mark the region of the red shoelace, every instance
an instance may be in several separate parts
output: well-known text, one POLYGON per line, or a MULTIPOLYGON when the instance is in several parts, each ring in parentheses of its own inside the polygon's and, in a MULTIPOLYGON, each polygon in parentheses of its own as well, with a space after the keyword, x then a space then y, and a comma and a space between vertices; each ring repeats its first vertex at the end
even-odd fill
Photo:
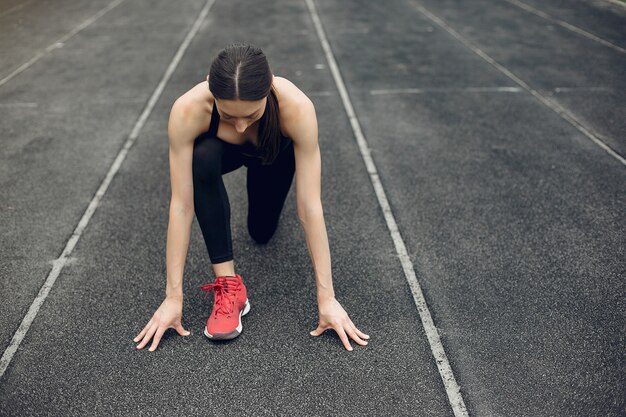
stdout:
POLYGON ((205 299, 212 290, 214 290, 214 296, 216 307, 216 313, 229 314, 233 312, 237 292, 239 289, 239 280, 235 277, 218 277, 215 283, 210 283, 200 286, 200 289, 206 291, 204 298, 205 299))

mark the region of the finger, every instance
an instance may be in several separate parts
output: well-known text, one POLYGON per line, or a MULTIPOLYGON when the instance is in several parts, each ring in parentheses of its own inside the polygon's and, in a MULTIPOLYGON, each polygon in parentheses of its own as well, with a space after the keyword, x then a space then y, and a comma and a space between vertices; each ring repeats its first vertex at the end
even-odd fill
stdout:
POLYGON ((360 337, 365 339, 369 339, 370 337, 370 336, 364 333, 357 328, 351 320, 350 319, 350 323, 352 327, 358 335, 360 337))
POLYGON ((159 327, 157 330, 155 336, 154 334, 153 342, 150 348, 149 347, 149 351, 154 351, 158 345, 160 341, 162 336, 167 329, 166 327, 159 327))
POLYGON ((142 331, 133 339, 134 342, 138 342, 145 334, 147 331, 151 326, 153 322, 152 323, 152 318, 146 325, 142 331))
POLYGON ((175 328, 179 335, 184 336, 189 336, 191 333, 183 328, 182 324, 178 324, 175 328))
POLYGON ((146 333, 142 341, 136 348, 138 349, 142 349, 148 342, 152 337, 156 330, 157 330, 158 326, 156 323, 153 323, 149 330, 146 333))
POLYGON ((353 349, 350 343, 345 331, 341 325, 339 325, 334 328, 343 343, 345 348, 349 351, 352 351, 353 349))
POLYGON ((349 322, 348 325, 344 327, 349 336, 355 340, 359 345, 363 346, 367 345, 367 342, 359 337, 354 330, 354 328, 349 322))
POLYGON ((318 327, 314 330, 309 333, 313 336, 318 336, 322 334, 322 333, 328 328, 320 325, 318 325, 318 327))

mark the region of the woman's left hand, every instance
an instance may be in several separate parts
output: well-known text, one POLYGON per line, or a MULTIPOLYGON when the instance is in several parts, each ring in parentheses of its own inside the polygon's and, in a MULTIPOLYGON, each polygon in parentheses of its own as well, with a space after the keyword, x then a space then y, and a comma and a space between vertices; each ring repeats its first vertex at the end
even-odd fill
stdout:
POLYGON ((367 341, 360 338, 369 339, 369 336, 360 331, 354 324, 338 301, 333 297, 318 301, 319 323, 317 328, 309 333, 313 336, 320 336, 326 329, 333 328, 340 338, 344 346, 348 351, 352 351, 353 349, 347 336, 348 335, 361 345, 368 345, 367 341))

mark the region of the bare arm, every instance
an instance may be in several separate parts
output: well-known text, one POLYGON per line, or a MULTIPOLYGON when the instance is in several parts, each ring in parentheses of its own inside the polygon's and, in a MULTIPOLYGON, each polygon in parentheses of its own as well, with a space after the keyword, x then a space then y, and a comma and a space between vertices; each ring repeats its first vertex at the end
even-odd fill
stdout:
POLYGON ((184 105, 183 101, 177 100, 174 104, 170 113, 168 128, 171 187, 171 195, 166 250, 166 295, 164 300, 140 333, 133 340, 140 343, 135 347, 140 350, 152 339, 150 351, 154 351, 160 342, 162 336, 168 328, 174 328, 182 337, 190 334, 182 325, 182 315, 183 295, 182 288, 183 272, 188 246, 191 226, 194 214, 192 169, 193 145, 195 134, 193 130, 196 123, 190 120, 190 108, 184 105))
POLYGON ((166 249, 166 268, 167 274, 166 297, 183 298, 182 285, 185 262, 189 243, 191 227, 194 215, 192 168, 193 148, 193 141, 195 134, 192 127, 195 123, 190 123, 188 111, 184 104, 178 101, 173 106, 170 115, 168 127, 170 176, 171 184, 171 197, 169 211, 169 218, 166 249))
POLYGON ((320 336, 326 329, 333 328, 336 332, 347 350, 352 350, 348 337, 352 338, 361 345, 366 345, 369 336, 359 330, 354 324, 344 309, 336 299, 333 287, 331 267, 331 259, 321 200, 321 159, 318 141, 318 134, 317 121, 314 106, 308 98, 304 98, 299 104, 293 120, 290 131, 294 140, 294 149, 296 161, 296 192, 298 216, 305 231, 306 242, 315 273, 317 288, 317 295, 319 322, 318 327, 309 334, 313 336, 320 336))
POLYGON ((321 159, 318 141, 318 133, 316 116, 314 106, 307 98, 300 106, 297 125, 293 127, 294 149, 296 161, 296 193, 298 217, 305 232, 306 243, 315 273, 318 303, 322 298, 335 298, 332 281, 331 260, 321 200, 321 159))

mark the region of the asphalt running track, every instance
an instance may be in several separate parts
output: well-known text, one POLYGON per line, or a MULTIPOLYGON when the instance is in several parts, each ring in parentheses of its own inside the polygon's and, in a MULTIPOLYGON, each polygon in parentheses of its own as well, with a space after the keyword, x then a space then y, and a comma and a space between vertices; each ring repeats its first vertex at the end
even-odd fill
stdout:
POLYGON ((384 2, 349 0, 262 1, 251 4, 241 1, 94 0, 87 2, 2 1, 0 5, 1 219, 2 236, 0 338, 4 352, 0 364, 0 415, 219 415, 618 416, 625 412, 626 179, 626 7, 607 1, 473 0, 391 0, 384 2), (172 101, 204 77, 212 57, 224 44, 248 40, 264 49, 275 74, 289 78, 311 97, 317 109, 322 157, 323 199, 337 297, 360 329, 371 335, 370 345, 346 352, 333 330, 316 339, 307 334, 316 326, 315 284, 291 189, 277 233, 268 246, 255 245, 246 231, 245 168, 224 176, 231 203, 236 270, 246 278, 252 307, 241 336, 229 342, 213 343, 200 334, 211 302, 197 287, 213 279, 198 225, 194 225, 185 273, 184 324, 193 334, 183 339, 169 329, 156 352, 134 351, 132 339, 161 302, 165 284, 165 242, 169 196, 166 123, 172 101))

